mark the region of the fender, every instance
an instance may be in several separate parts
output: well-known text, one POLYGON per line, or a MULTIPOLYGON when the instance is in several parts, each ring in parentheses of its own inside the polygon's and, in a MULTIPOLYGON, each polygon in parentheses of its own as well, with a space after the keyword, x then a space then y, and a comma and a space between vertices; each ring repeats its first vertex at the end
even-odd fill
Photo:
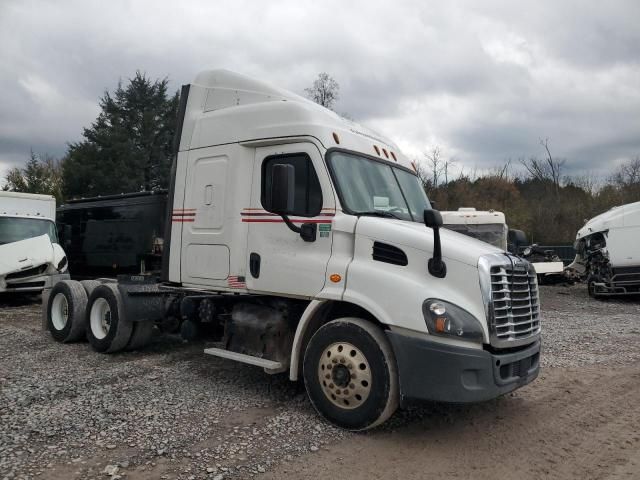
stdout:
POLYGON ((298 323, 293 341, 291 354, 289 380, 294 381, 298 380, 299 368, 299 364, 302 342, 307 328, 310 322, 321 309, 331 301, 329 300, 312 300, 305 310, 298 323))

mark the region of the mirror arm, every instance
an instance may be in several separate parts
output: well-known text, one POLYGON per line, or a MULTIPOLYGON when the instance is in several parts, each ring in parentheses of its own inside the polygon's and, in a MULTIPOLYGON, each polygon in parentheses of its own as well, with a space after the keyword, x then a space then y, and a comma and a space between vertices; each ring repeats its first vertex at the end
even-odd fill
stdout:
POLYGON ((428 267, 429 273, 433 276, 437 278, 444 278, 446 275, 446 265, 442 259, 441 246, 440 236, 439 231, 439 227, 435 226, 433 228, 434 244, 433 257, 428 260, 428 267))
POLYGON ((294 232, 300 234, 302 234, 302 228, 300 227, 295 226, 288 217, 287 215, 283 214, 281 214, 281 216, 288 228, 294 232))
POLYGON ((294 232, 299 234, 302 239, 306 242, 314 242, 316 239, 317 225, 314 223, 302 223, 301 227, 297 227, 285 214, 281 214, 281 216, 288 228, 294 232))

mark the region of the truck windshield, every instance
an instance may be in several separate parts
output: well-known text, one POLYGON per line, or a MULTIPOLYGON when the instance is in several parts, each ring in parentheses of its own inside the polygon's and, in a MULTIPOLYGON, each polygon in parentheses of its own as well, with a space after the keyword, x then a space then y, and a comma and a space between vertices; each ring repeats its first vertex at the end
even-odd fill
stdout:
POLYGON ((404 220, 422 222, 424 209, 431 208, 428 198, 417 176, 404 169, 354 154, 336 151, 331 153, 328 158, 329 164, 338 193, 345 211, 352 214, 375 215, 389 217, 394 217, 404 220))
POLYGON ((32 218, 0 217, 0 245, 19 241, 47 234, 53 243, 58 243, 55 224, 51 220, 32 218))
POLYGON ((504 224, 445 224, 444 227, 451 230, 461 233, 485 242, 504 250, 506 250, 508 227, 504 224))

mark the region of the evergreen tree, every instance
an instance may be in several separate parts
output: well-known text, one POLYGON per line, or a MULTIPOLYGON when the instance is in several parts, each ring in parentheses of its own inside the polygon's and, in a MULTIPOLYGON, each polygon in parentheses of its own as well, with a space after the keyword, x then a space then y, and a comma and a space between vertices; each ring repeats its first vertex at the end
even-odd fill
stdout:
POLYGON ((27 193, 46 194, 55 196, 59 203, 62 199, 62 175, 60 162, 48 155, 41 157, 35 154, 32 149, 29 159, 23 168, 15 167, 9 170, 5 177, 5 183, 2 189, 6 191, 11 191, 27 193))
POLYGON ((85 128, 83 134, 84 140, 70 145, 67 155, 63 162, 64 192, 67 197, 91 196, 159 189, 168 187, 171 156, 171 147, 176 125, 176 120, 179 97, 177 92, 171 97, 167 91, 168 79, 152 81, 139 71, 125 88, 120 82, 114 93, 105 92, 100 101, 101 112, 90 128, 85 128))

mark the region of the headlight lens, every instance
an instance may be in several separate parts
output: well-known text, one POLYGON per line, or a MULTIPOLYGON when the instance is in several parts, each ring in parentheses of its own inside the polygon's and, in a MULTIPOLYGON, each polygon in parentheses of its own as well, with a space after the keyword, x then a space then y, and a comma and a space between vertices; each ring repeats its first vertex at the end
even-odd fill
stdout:
POLYGON ((64 270, 67 265, 68 261, 66 256, 64 256, 58 264, 57 266, 57 270, 61 272, 64 270))
POLYGON ((472 314, 453 304, 439 299, 427 299, 423 304, 423 313, 428 329, 431 334, 475 341, 483 341, 483 332, 481 324, 472 314))

